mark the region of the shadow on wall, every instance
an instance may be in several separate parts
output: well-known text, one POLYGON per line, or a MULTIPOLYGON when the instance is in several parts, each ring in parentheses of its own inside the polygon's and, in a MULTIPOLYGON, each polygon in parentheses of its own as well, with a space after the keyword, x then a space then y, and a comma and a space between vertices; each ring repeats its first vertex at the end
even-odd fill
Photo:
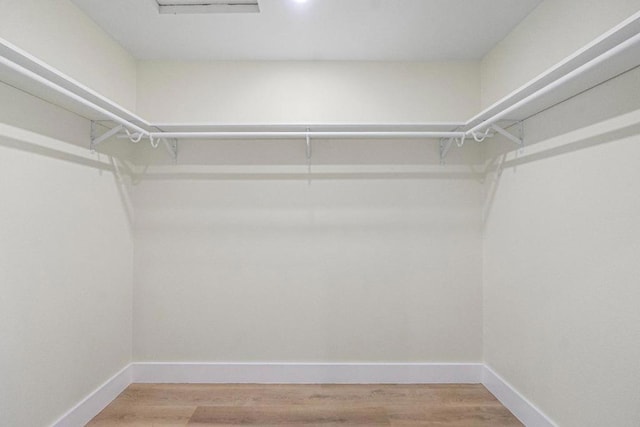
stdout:
POLYGON ((300 164, 295 148, 291 158, 291 143, 281 143, 274 156, 261 162, 261 156, 250 158, 247 164, 238 164, 239 155, 246 152, 248 142, 239 145, 235 142, 224 143, 216 149, 215 145, 205 144, 208 148, 203 152, 197 144, 183 146, 185 159, 180 159, 177 164, 165 164, 157 158, 151 158, 143 165, 133 163, 111 154, 93 153, 85 148, 16 127, 0 123, 1 146, 80 165, 112 174, 131 228, 133 223, 133 206, 129 187, 145 180, 306 180, 310 183, 315 180, 392 180, 413 179, 436 180, 474 180, 487 185, 483 210, 483 223, 488 221, 503 171, 507 169, 515 170, 519 166, 624 139, 640 133, 640 109, 565 133, 522 148, 513 149, 513 144, 504 144, 481 166, 477 164, 477 145, 466 152, 461 150, 444 164, 440 164, 437 144, 410 142, 406 151, 397 150, 397 142, 384 142, 358 141, 346 149, 347 156, 343 156, 334 144, 317 150, 317 163, 300 164), (218 158, 218 164, 196 164, 212 157, 218 158), (359 158, 352 152, 357 148, 362 150, 365 143, 363 156, 359 158), (353 163, 338 163, 343 158, 353 163), (232 154, 227 158, 224 153, 230 150, 232 154), (392 154, 394 148, 401 154, 392 154), (386 159, 387 163, 379 163, 386 159))
POLYGON ((449 167, 433 168, 424 167, 402 168, 379 165, 374 168, 359 168, 354 165, 340 168, 324 167, 315 168, 308 172, 295 167, 279 168, 259 168, 253 167, 247 168, 237 167, 232 169, 212 166, 204 168, 178 166, 169 170, 157 167, 140 167, 133 177, 136 184, 146 180, 264 180, 306 180, 310 183, 319 180, 393 180, 411 179, 434 180, 472 180, 481 181, 481 174, 472 166, 453 168, 449 167))
POLYGON ((619 141, 640 134, 640 109, 632 112, 588 126, 521 148, 513 149, 506 149, 490 157, 485 165, 485 170, 483 174, 486 178, 487 189, 483 209, 483 222, 486 224, 491 212, 494 199, 499 187, 502 174, 506 169, 516 170, 519 166, 575 152, 608 143, 619 141))
POLYGON ((303 141, 287 140, 251 141, 245 140, 223 141, 189 140, 180 142, 178 160, 174 162, 160 150, 155 151, 144 145, 135 146, 133 170, 136 182, 147 180, 340 180, 409 179, 480 180, 482 171, 481 157, 481 146, 473 143, 450 154, 445 163, 441 164, 438 140, 313 140, 312 150, 308 158, 303 141))
POLYGON ((132 173, 130 165, 125 161, 113 155, 89 151, 88 149, 53 138, 6 124, 0 123, 0 146, 79 165, 94 169, 101 173, 111 173, 122 203, 122 207, 127 217, 130 233, 133 229, 133 206, 130 191, 132 173))

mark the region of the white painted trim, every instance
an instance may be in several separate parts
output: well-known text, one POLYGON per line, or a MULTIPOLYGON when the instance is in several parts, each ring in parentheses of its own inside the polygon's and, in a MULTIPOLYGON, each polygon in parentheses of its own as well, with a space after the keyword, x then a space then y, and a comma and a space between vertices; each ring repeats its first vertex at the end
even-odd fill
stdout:
POLYGON ((82 400, 52 424, 52 427, 79 427, 85 425, 109 404, 127 387, 132 383, 132 365, 129 364, 82 400))
POLYGON ((488 366, 484 364, 482 384, 508 409, 527 427, 557 427, 557 425, 539 409, 529 401, 513 387, 488 366))
POLYGON ((259 383, 318 384, 322 383, 345 384, 355 384, 396 383, 401 384, 416 383, 481 383, 483 367, 482 363, 179 363, 141 362, 133 364, 133 382, 142 383, 259 383))
POLYGON ((508 409, 527 427, 558 427, 555 423, 507 382, 489 367, 480 363, 196 363, 138 362, 129 364, 53 423, 51 427, 77 427, 85 425, 120 394, 130 383, 257 383, 318 384, 322 383, 343 384, 388 384, 481 383, 508 409))

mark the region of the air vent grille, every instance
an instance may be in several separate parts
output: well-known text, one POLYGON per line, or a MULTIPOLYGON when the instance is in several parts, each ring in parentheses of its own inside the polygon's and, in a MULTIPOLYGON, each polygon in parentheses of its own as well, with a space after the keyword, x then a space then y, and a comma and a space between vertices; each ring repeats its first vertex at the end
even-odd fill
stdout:
POLYGON ((260 12, 258 0, 179 0, 155 0, 160 14, 195 14, 228 13, 256 13, 260 12))

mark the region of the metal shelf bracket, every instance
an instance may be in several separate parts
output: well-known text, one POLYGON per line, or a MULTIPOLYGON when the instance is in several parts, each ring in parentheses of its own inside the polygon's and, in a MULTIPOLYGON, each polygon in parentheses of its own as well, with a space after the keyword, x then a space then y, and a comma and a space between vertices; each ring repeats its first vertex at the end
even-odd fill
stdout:
POLYGON ((524 123, 520 122, 517 124, 518 128, 518 136, 514 135, 503 128, 495 124, 491 124, 491 128, 504 137, 513 142, 520 147, 524 147, 523 128, 523 124, 524 123))
POLYGON ((439 145, 439 149, 440 163, 442 165, 446 164, 445 163, 446 158, 455 140, 456 139, 452 137, 450 138, 444 138, 440 139, 439 145))
POLYGON ((119 125, 107 131, 100 135, 96 134, 98 133, 97 128, 98 124, 95 120, 91 122, 90 147, 90 151, 95 151, 96 147, 101 143, 110 138, 116 135, 123 130, 124 126, 123 125, 119 125))
POLYGON ((174 138, 170 139, 163 138, 162 140, 167 150, 174 161, 175 162, 177 162, 178 156, 178 140, 174 138))

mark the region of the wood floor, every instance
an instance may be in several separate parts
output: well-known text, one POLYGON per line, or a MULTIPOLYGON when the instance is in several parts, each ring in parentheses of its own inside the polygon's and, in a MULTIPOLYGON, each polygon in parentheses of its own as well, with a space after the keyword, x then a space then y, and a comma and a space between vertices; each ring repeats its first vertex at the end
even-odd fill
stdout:
POLYGON ((225 385, 203 384, 132 384, 115 400, 89 423, 90 427, 123 426, 149 427, 188 426, 231 426, 242 425, 265 426, 378 426, 489 427, 523 426, 520 422, 481 385, 474 384, 466 385, 225 385))

